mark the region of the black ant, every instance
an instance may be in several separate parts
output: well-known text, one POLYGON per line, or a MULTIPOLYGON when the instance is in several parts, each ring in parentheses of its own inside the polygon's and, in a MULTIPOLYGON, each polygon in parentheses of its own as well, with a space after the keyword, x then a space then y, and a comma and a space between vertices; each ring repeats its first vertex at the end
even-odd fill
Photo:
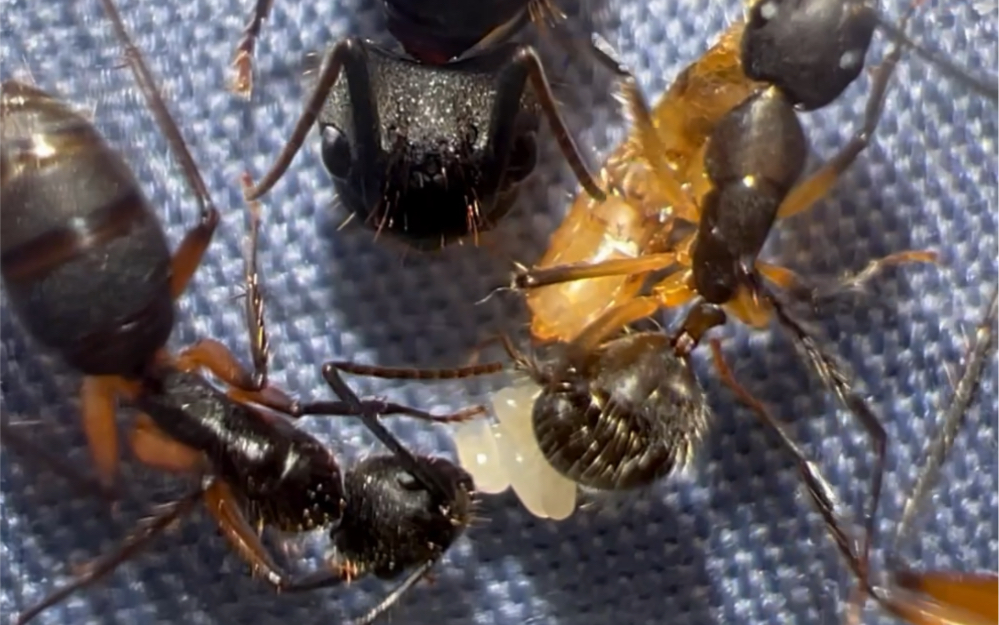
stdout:
MULTIPOLYGON (((246 370, 226 347, 212 339, 203 339, 173 355, 164 348, 174 324, 174 300, 183 292, 198 266, 220 220, 218 211, 138 49, 132 43, 111 0, 101 0, 124 47, 124 57, 200 205, 200 220, 171 255, 162 227, 130 169, 85 117, 36 87, 14 81, 3 82, 0 109, 3 208, 0 212, 0 270, 10 305, 26 331, 85 376, 81 393, 83 423, 99 478, 107 488, 115 481, 120 456, 115 416, 117 398, 132 400, 157 387, 165 370, 190 375, 205 368, 229 387, 227 395, 235 401, 257 403, 293 417, 301 416, 301 407, 283 392, 267 384, 267 335, 264 328, 262 300, 255 275, 247 275, 246 320, 250 332, 253 372, 246 370)), ((430 420, 464 418, 476 410, 440 417, 394 404, 363 402, 364 411, 339 413, 356 415, 417 474, 424 472, 374 415, 380 412, 403 413, 430 420)))
MULTIPOLYGON (((648 181, 643 195, 610 195, 609 209, 631 202, 631 210, 667 231, 680 219, 695 225, 694 232, 669 248, 669 231, 640 239, 654 244, 634 258, 553 266, 517 272, 512 286, 519 291, 565 283, 570 301, 588 284, 609 277, 644 277, 660 269, 668 272, 644 297, 633 291, 568 334, 557 334, 537 348, 538 357, 525 355, 504 340, 509 357, 537 386, 521 406, 520 430, 529 427, 546 463, 575 484, 598 490, 621 490, 648 485, 685 465, 708 427, 711 411, 687 360, 705 332, 732 317, 758 328, 776 319, 818 378, 863 426, 873 440, 875 464, 865 528, 863 563, 869 553, 884 472, 886 435, 879 419, 852 388, 851 378, 792 314, 768 282, 801 298, 815 300, 823 290, 786 270, 757 259, 776 219, 803 211, 825 196, 839 177, 867 146, 879 120, 891 76, 907 44, 896 44, 874 73, 862 128, 820 169, 800 182, 808 146, 795 110, 820 108, 832 102, 858 77, 880 16, 862 3, 824 0, 797 3, 761 0, 750 5, 746 22, 734 25, 711 50, 683 73, 652 113, 630 73, 599 48, 594 51, 604 64, 622 77, 636 127, 629 158, 643 163, 648 181), (619 334, 630 325, 661 310, 692 303, 694 307, 676 333, 644 332, 619 334)), ((774 420, 765 419, 795 455, 807 486, 840 550, 852 549, 851 540, 835 518, 827 488, 819 475, 774 420)), ((344 372, 395 378, 451 378, 492 373, 505 368, 500 362, 446 371, 400 370, 342 362, 334 364, 344 372)), ((884 265, 937 260, 933 252, 913 251, 890 255, 835 286, 837 290, 860 285, 884 265)), ((548 309, 549 320, 559 312, 580 318, 592 312, 588 307, 571 305, 548 309)), ((725 381, 749 401, 730 373, 725 381)), ((599 286, 614 299, 621 295, 606 284, 599 286)), ((619 221, 607 218, 608 238, 619 221)), ((902 19, 898 32, 903 31, 915 4, 902 19)), ((599 247, 593 238, 579 239, 599 247)), ((594 306, 607 304, 597 296, 594 306)))
MULTIPOLYGON (((417 249, 433 249, 492 228, 512 208, 522 181, 533 172, 537 159, 537 134, 542 116, 546 117, 561 150, 586 192, 599 200, 606 196, 593 178, 561 116, 539 56, 532 47, 488 38, 481 49, 467 50, 468 54, 442 63, 430 62, 430 52, 411 58, 357 37, 348 37, 327 49, 314 87, 290 137, 269 170, 245 196, 249 202, 261 198, 280 179, 303 144, 312 124, 319 125, 322 159, 343 205, 369 228, 395 236, 417 249)), ((394 31, 414 46, 449 29, 463 39, 487 25, 497 26, 535 6, 548 6, 535 0, 522 0, 518 3, 501 2, 478 6, 455 3, 431 25, 421 21, 433 12, 416 14, 408 3, 391 3, 389 12, 394 31), (452 23, 467 11, 477 12, 485 19, 468 32, 452 23)), ((259 1, 255 8, 265 12, 270 3, 259 1)))
POLYGON ((281 592, 330 586, 367 574, 389 578, 415 566, 413 573, 359 622, 374 620, 420 579, 469 524, 474 483, 464 471, 444 459, 414 456, 377 421, 382 414, 400 414, 431 421, 462 420, 482 410, 476 409, 441 417, 396 404, 360 400, 329 366, 323 376, 343 401, 300 404, 266 384, 267 342, 256 268, 257 208, 252 205, 251 238, 246 260, 247 320, 251 331, 255 372, 245 372, 219 342, 204 341, 173 356, 163 348, 166 337, 143 342, 134 337, 168 335, 173 319, 172 300, 194 272, 219 217, 140 53, 127 33, 112 0, 102 2, 147 103, 182 163, 203 207, 202 229, 189 236, 171 261, 160 226, 126 165, 84 118, 41 90, 11 81, 3 85, 3 275, 12 303, 30 332, 87 375, 101 375, 109 394, 92 396, 85 409, 92 452, 105 485, 117 475, 118 445, 114 419, 114 399, 119 395, 141 412, 130 433, 130 446, 141 462, 165 470, 192 473, 204 479, 201 486, 140 528, 118 551, 86 568, 78 578, 20 616, 20 624, 110 572, 202 498, 235 550, 281 592), (284 419, 310 414, 356 416, 375 425, 374 432, 393 453, 367 459, 342 475, 334 456, 318 441, 284 419), (260 542, 255 528, 263 525, 299 532, 328 527, 337 553, 332 570, 297 578, 282 571, 260 542), (64 298, 92 303, 122 300, 131 287, 148 283, 150 274, 159 278, 148 291, 139 289, 138 313, 100 310, 88 318, 64 298), (232 386, 219 391, 199 371, 203 366, 232 386), (67 312, 74 313, 91 324, 69 324, 67 312), (270 414, 250 404, 266 405, 285 415, 270 414), (105 410, 93 411, 96 399, 105 410), (116 369, 112 356, 124 363, 116 369))

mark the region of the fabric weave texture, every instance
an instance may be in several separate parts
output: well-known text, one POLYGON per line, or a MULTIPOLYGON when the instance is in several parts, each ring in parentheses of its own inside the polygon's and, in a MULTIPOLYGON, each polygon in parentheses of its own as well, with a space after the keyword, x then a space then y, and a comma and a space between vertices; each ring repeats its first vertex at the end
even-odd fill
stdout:
MULTIPOLYGON (((692 470, 644 492, 606 499, 560 523, 534 520, 510 493, 486 500, 480 513, 489 520, 472 528, 436 569, 436 581, 410 591, 385 622, 498 625, 526 623, 589 625, 841 622, 852 579, 805 496, 789 454, 722 385, 702 353, 697 366, 716 411, 712 430, 692 470)), ((997 118, 994 105, 922 60, 906 57, 899 67, 875 141, 820 205, 775 227, 764 257, 812 276, 834 276, 887 253, 916 247, 939 250, 942 264, 889 270, 865 294, 844 296, 813 319, 828 345, 848 364, 889 435, 889 454, 878 545, 886 545, 950 395, 948 368, 955 371, 997 281, 997 118)), ((271 381, 303 398, 329 397, 318 367, 331 358, 392 365, 443 366, 465 363, 478 343, 500 332, 518 332, 525 321, 523 307, 509 294, 482 299, 507 279, 511 259, 528 264, 539 258, 576 185, 548 132, 541 137, 540 169, 526 184, 518 206, 481 246, 457 246, 433 255, 405 254, 401 248, 343 221, 313 133, 281 182, 264 199, 260 260, 272 349, 271 381)), ((258 177, 270 166, 304 106, 303 59, 346 34, 389 40, 375 0, 277 1, 258 48, 255 96, 247 103, 225 90, 232 53, 253 2, 228 0, 159 3, 122 0, 119 5, 223 214, 223 223, 189 291, 181 298, 173 346, 211 335, 249 361, 240 302, 245 221, 238 177, 246 169, 258 177)), ((390 585, 374 581, 303 595, 277 596, 230 552, 205 513, 199 512, 105 581, 41 615, 39 625, 76 623, 299 624, 338 622, 373 605, 390 585)), ((26 77, 87 111, 132 164, 176 245, 198 208, 140 96, 96 0, 48 3, 5 0, 0 11, 0 71, 5 79, 26 77)), ((181 491, 178 480, 125 463, 129 491, 117 510, 77 493, 72 484, 6 450, 2 455, 0 604, 5 620, 66 580, 69 565, 110 549, 152 506, 181 491)), ((733 325, 723 332, 724 350, 740 379, 783 420, 830 481, 853 519, 866 507, 873 461, 869 439, 861 427, 824 395, 776 328, 756 333, 733 325)), ((994 358, 914 542, 902 555, 921 567, 995 570, 999 551, 997 451, 998 371, 994 358)), ((591 0, 586 11, 594 28, 610 41, 652 100, 742 12, 736 0, 591 0)), ((76 410, 78 378, 27 340, 2 299, 1 409, 84 474, 90 469, 76 410)), ((607 77, 530 33, 524 37, 539 44, 569 123, 594 165, 627 131, 607 77)), ((966 1, 925 3, 911 25, 912 37, 980 75, 996 74, 996 10, 966 1)), ((483 400, 506 380, 483 378, 459 382, 406 383, 354 378, 356 391, 443 412, 483 400)), ((830 156, 860 123, 869 82, 865 77, 831 108, 802 116, 816 156, 830 156)), ((348 419, 308 419, 303 425, 336 448, 345 465, 376 448, 361 426, 348 419)), ((454 453, 445 430, 398 421, 391 428, 416 451, 454 453)), ((886 50, 881 35, 868 57, 872 67, 886 50)), ((893 20, 907 3, 898 0, 883 8, 893 20)), ((318 537, 306 553, 321 553, 318 537)), ((864 622, 881 622, 872 608, 864 622)))

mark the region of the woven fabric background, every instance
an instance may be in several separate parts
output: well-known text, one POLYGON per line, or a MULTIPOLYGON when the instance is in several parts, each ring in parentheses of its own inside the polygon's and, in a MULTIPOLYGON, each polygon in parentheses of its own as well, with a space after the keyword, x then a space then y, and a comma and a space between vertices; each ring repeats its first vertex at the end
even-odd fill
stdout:
MULTIPOLYGON (((451 550, 432 585, 420 584, 389 617, 395 623, 570 624, 840 623, 851 579, 802 491, 791 458, 719 382, 703 356, 698 365, 717 414, 694 470, 644 493, 617 497, 560 523, 532 519, 510 493, 484 502, 487 519, 451 550)), ((890 436, 889 470, 879 527, 885 543, 950 394, 950 378, 997 282, 997 108, 917 58, 903 61, 875 141, 826 202, 776 228, 765 254, 808 275, 835 275, 885 253, 910 248, 939 249, 943 265, 889 271, 873 284, 870 296, 847 296, 816 319, 831 345, 852 368, 890 436)), ((431 256, 408 254, 363 230, 345 228, 313 135, 265 203, 261 262, 273 350, 272 381, 307 399, 330 396, 319 375, 319 363, 334 358, 386 364, 436 366, 464 363, 477 342, 523 324, 524 312, 514 297, 481 298, 507 278, 511 260, 536 261, 564 210, 575 183, 550 140, 544 140, 540 171, 528 183, 519 206, 479 249, 466 244, 431 256)), ((348 33, 387 40, 375 0, 278 0, 259 47, 256 94, 248 103, 225 91, 230 57, 252 3, 248 0, 121 1, 121 11, 156 75, 225 219, 189 292, 181 300, 174 345, 213 335, 243 355, 248 346, 239 303, 244 222, 237 177, 245 168, 260 177, 290 132, 303 105, 302 58, 348 33)), ((102 583, 43 615, 38 623, 308 624, 337 622, 372 605, 387 585, 366 581, 341 590, 278 597, 231 554, 202 511, 102 583)), ((4 0, 0 9, 2 77, 28 77, 86 110, 130 159, 176 244, 197 208, 120 58, 97 1, 47 2, 4 0)), ((124 473, 134 487, 115 512, 5 449, 0 455, 3 517, 0 605, 6 618, 67 579, 68 566, 112 547, 151 506, 180 491, 177 481, 127 463, 124 473)), ((724 351, 747 386, 785 420, 854 513, 867 501, 872 449, 864 432, 811 383, 788 342, 776 330, 754 333, 732 326, 725 331, 724 351)), ((975 406, 908 558, 928 568, 997 569, 997 369, 993 358, 975 406)), ((654 99, 742 10, 735 0, 593 0, 587 12, 594 28, 611 41, 654 99)), ((0 367, 4 411, 83 473, 90 470, 75 409, 78 379, 27 340, 3 303, 0 367)), ((540 42, 571 126, 596 163, 627 131, 612 100, 610 79, 540 42)), ((920 8, 912 28, 915 38, 979 74, 994 75, 997 64, 996 13, 965 0, 937 1, 920 8)), ((505 380, 487 379, 431 384, 355 380, 358 391, 441 411, 482 400, 505 380)), ((829 156, 859 123, 868 82, 864 79, 830 109, 804 117, 815 153, 829 156)), ((352 421, 309 419, 306 426, 340 451, 345 464, 373 449, 372 440, 352 421)), ((391 427, 417 451, 453 453, 445 430, 398 422, 391 427)), ((881 58, 882 39, 868 58, 881 58)), ((885 9, 897 17, 902 0, 885 9)))

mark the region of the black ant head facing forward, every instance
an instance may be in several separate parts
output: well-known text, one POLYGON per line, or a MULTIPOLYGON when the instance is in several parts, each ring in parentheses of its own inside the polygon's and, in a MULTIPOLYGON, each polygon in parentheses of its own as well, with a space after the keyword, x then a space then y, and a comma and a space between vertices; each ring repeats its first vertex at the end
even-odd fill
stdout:
POLYGON ((742 61, 747 77, 776 85, 795 104, 806 110, 822 108, 836 99, 860 75, 878 20, 877 12, 864 0, 758 0, 749 8, 746 30, 742 45, 742 61))
POLYGON ((541 111, 532 91, 521 85, 508 86, 503 69, 510 63, 513 48, 502 45, 482 55, 441 67, 419 63, 357 39, 343 44, 343 73, 346 79, 335 84, 318 117, 322 138, 322 159, 345 206, 369 228, 399 237, 416 248, 432 249, 490 228, 511 209, 520 183, 533 171, 537 160, 536 136, 541 111))
POLYGON ((408 54, 425 63, 442 64, 457 58, 489 36, 490 40, 502 40, 505 34, 513 34, 528 18, 527 6, 531 0, 482 0, 478 2, 455 2, 451 0, 384 0, 389 31, 402 45, 408 54))
POLYGON ((671 338, 660 332, 632 334, 607 342, 593 351, 578 352, 570 345, 556 344, 534 373, 543 390, 534 403, 532 418, 535 436, 545 457, 556 470, 583 486, 601 490, 622 490, 648 485, 686 463, 707 429, 710 413, 706 398, 685 354, 675 347, 671 338))
POLYGON ((442 458, 416 456, 416 461, 448 491, 446 501, 436 496, 408 471, 395 455, 382 455, 364 459, 346 473, 344 482, 347 502, 342 521, 333 535, 334 545, 341 562, 361 575, 368 572, 385 579, 396 577, 405 570, 438 559, 460 535, 471 521, 474 504, 474 484, 471 476, 459 467, 442 458))

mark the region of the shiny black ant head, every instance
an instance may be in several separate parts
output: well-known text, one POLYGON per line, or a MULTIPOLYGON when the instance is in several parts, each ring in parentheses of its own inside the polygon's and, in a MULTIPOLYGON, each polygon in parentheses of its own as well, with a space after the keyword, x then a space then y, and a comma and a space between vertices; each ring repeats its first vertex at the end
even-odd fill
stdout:
POLYGON ((398 237, 418 249, 432 249, 493 227, 512 207, 520 183, 533 171, 537 160, 536 136, 541 111, 530 90, 505 88, 500 76, 512 53, 509 47, 501 46, 486 54, 441 66, 425 65, 355 39, 344 62, 343 75, 331 91, 318 118, 322 139, 322 158, 343 204, 369 228, 398 237))
POLYGON ((513 34, 526 20, 529 0, 481 0, 477 2, 456 2, 452 0, 384 0, 389 31, 402 45, 408 54, 425 63, 442 64, 457 58, 481 42, 487 35, 494 40, 501 41, 504 34, 513 34))
POLYGON ((705 395, 686 358, 677 354, 669 336, 659 332, 631 334, 608 342, 591 353, 573 353, 571 346, 557 345, 534 373, 543 390, 534 405, 532 418, 535 436, 545 457, 556 470, 583 486, 603 490, 623 490, 648 485, 687 462, 706 431, 710 414, 705 395))
POLYGON ((395 455, 382 455, 365 459, 347 472, 344 481, 347 503, 343 518, 334 535, 334 542, 338 556, 361 574, 368 572, 382 578, 396 577, 405 570, 440 557, 460 535, 472 520, 474 485, 471 476, 459 467, 442 458, 416 456, 416 460, 448 491, 445 501, 427 490, 420 481, 405 469, 403 464, 395 455))
POLYGON ((742 42, 742 61, 747 77, 777 85, 796 105, 806 110, 822 108, 836 99, 861 73, 878 19, 876 12, 865 0, 757 0, 749 9, 745 33, 742 42))

